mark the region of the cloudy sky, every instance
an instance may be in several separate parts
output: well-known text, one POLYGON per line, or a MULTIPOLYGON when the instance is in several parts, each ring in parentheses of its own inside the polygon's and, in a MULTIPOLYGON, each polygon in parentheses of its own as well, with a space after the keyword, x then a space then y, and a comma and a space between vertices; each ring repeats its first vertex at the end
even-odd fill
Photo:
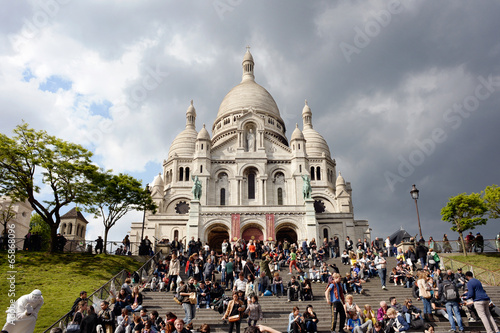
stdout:
MULTIPOLYGON (((496 1, 467 2, 463 1, 260 1, 238 0, 181 1, 110 1, 33 0, 6 2, 0 14, 0 87, 1 113, 0 132, 9 134, 23 119, 35 128, 83 145, 94 152, 94 160, 102 167, 129 173, 149 184, 160 171, 172 140, 185 126, 185 112, 192 98, 197 112, 197 131, 205 124, 210 130, 224 95, 241 80, 241 63, 246 46, 250 44, 255 63, 255 80, 273 94, 290 134, 296 123, 302 124, 301 112, 306 98, 312 110, 314 128, 325 137, 337 162, 337 169, 352 185, 356 219, 368 219, 375 236, 385 236, 401 226, 412 234, 418 233, 415 205, 409 193, 413 183, 420 189, 419 207, 423 233, 440 239, 445 231, 456 240, 448 224, 440 221, 440 210, 451 196, 464 192, 480 192, 488 185, 499 184, 500 102, 500 3, 496 1)), ((124 218, 110 233, 110 239, 121 240, 130 227, 130 221, 142 221, 142 213, 134 213, 124 218)), ((498 221, 490 221, 488 225, 477 229, 490 238, 499 231, 498 221)), ((88 229, 88 239, 103 233, 101 223, 93 220, 88 229)))

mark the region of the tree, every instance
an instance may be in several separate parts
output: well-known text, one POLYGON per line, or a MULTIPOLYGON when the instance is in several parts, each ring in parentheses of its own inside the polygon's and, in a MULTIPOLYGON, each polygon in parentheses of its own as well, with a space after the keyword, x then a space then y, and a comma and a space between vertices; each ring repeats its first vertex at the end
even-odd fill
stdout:
POLYGON ((500 218, 500 187, 494 184, 490 186, 487 186, 483 192, 482 191, 483 198, 487 206, 489 218, 493 219, 497 219, 500 218))
POLYGON ((470 229, 473 229, 477 226, 486 224, 487 219, 483 217, 487 210, 487 206, 479 193, 472 193, 469 195, 463 193, 450 198, 446 206, 441 209, 442 220, 454 224, 450 229, 459 233, 459 238, 461 242, 464 256, 466 257, 467 253, 464 242, 463 232, 470 229))
POLYGON ((101 216, 105 230, 104 235, 104 250, 106 253, 107 238, 109 230, 115 225, 117 221, 127 213, 133 210, 148 210, 156 212, 156 204, 154 203, 148 190, 143 187, 140 181, 126 174, 113 175, 109 171, 105 172, 96 172, 94 176, 92 199, 93 205, 85 209, 97 217, 101 216))
POLYGON ((6 194, 17 200, 28 200, 32 207, 51 228, 51 252, 55 252, 57 247, 56 237, 60 221, 60 209, 70 203, 89 204, 91 187, 91 175, 98 169, 91 161, 92 153, 81 146, 49 135, 44 131, 37 131, 28 127, 28 124, 24 123, 15 127, 13 139, 0 133, 0 194, 6 194), (42 185, 45 185, 43 198, 41 194, 42 185))
POLYGON ((35 235, 39 235, 41 242, 41 250, 47 250, 50 241, 51 233, 51 228, 43 219, 39 214, 36 213, 31 216, 30 223, 30 228, 32 236, 35 235))

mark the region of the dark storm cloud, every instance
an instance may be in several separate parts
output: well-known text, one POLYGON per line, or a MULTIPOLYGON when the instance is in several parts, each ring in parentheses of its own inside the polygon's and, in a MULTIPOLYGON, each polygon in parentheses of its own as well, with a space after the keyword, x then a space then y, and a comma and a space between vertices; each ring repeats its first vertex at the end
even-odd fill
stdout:
MULTIPOLYGON (((57 75, 67 62, 83 63, 84 68, 72 67, 64 73, 73 81, 72 93, 77 94, 90 83, 78 81, 96 62, 106 73, 97 72, 94 80, 119 87, 118 91, 89 92, 87 98, 110 100, 114 104, 115 126, 112 131, 101 133, 106 140, 93 143, 104 164, 112 162, 115 169, 136 172, 148 183, 161 169, 161 161, 167 156, 170 143, 185 126, 185 112, 192 98, 197 112, 197 130, 205 123, 210 133, 220 104, 226 93, 241 80, 241 60, 248 44, 254 57, 256 81, 267 89, 276 100, 290 136, 296 122, 302 127, 301 112, 306 98, 312 110, 314 128, 325 137, 337 162, 337 169, 352 185, 356 219, 369 219, 374 235, 384 236, 403 225, 412 235, 417 233, 415 205, 409 194, 413 182, 421 190, 419 205, 424 235, 438 238, 451 227, 440 220, 440 211, 449 197, 462 192, 481 191, 486 186, 498 182, 500 105, 500 87, 497 83, 500 67, 500 42, 498 38, 500 3, 492 1, 475 2, 437 1, 365 1, 333 2, 218 0, 205 2, 184 2, 166 1, 136 2, 68 1, 28 44, 46 40, 58 48, 56 53, 39 46, 18 54, 4 45, 0 49, 5 67, 2 74, 20 78, 23 66, 32 66, 34 73, 47 76, 57 75), (136 104, 132 91, 145 87, 143 83, 156 69, 165 74, 154 89, 144 90, 147 94, 136 104), (467 106, 474 111, 455 111, 454 104, 475 103, 474 96, 479 103, 467 106), (487 98, 477 99, 475 90, 481 85, 480 92, 490 91, 487 98), (117 112, 120 103, 128 104, 127 112, 117 112), (145 172, 155 163, 159 166, 148 177, 145 172), (387 179, 388 172, 399 178, 391 184, 387 179), (346 54, 345 45, 355 48, 357 52, 346 54), (483 86, 492 77, 492 88, 483 86)), ((35 111, 39 100, 56 105, 62 94, 42 95, 26 84, 3 96, 12 109, 29 108, 22 116, 34 126, 49 126, 35 111)), ((29 21, 40 8, 36 1, 30 6, 9 2, 9 14, 0 21, 0 40, 9 42, 8 35, 19 33, 26 17, 29 21)), ((94 120, 78 113, 78 121, 71 122, 77 132, 79 122, 91 128, 94 120)), ((480 231, 497 232, 494 220, 480 231)), ((20 121, 12 115, 6 123, 20 121)), ((127 225, 118 231, 122 234, 128 230, 127 225)))

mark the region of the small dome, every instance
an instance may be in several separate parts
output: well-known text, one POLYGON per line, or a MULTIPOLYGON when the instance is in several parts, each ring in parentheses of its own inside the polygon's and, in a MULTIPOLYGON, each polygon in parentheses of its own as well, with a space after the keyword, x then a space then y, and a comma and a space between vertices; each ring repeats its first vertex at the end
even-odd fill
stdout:
POLYGON ((196 111, 193 104, 193 100, 191 100, 190 106, 188 108, 186 112, 186 115, 192 115, 196 116, 196 111))
POLYGON ((312 112, 309 106, 308 107, 308 103, 306 99, 305 101, 305 104, 303 108, 302 114, 303 116, 306 115, 312 115, 312 112))
POLYGON ((163 180, 161 174, 161 172, 155 179, 153 183, 153 187, 158 186, 163 186, 163 180))
POLYGON ((345 181, 340 172, 339 171, 339 176, 337 178, 336 182, 336 186, 345 186, 345 184, 346 186, 345 181))
POLYGON ((293 132, 291 137, 291 141, 294 140, 304 140, 304 136, 302 132, 298 127, 298 124, 296 124, 296 127, 293 132))
POLYGON ((205 127, 205 124, 203 124, 203 128, 199 131, 197 138, 197 140, 204 140, 211 141, 210 136, 208 132, 205 127))
POLYGON ((180 157, 188 157, 192 158, 195 152, 195 145, 198 134, 196 130, 192 127, 187 127, 180 133, 179 133, 172 143, 169 152, 169 156, 171 156, 175 153, 180 157))
POLYGON ((304 137, 306 141, 306 151, 308 156, 312 156, 319 157, 323 156, 323 152, 326 156, 330 157, 330 150, 328 145, 326 141, 317 131, 312 128, 305 128, 302 132, 304 137))
POLYGON ((243 61, 243 62, 248 61, 254 62, 253 57, 251 54, 249 50, 249 48, 247 48, 247 50, 244 56, 243 61))

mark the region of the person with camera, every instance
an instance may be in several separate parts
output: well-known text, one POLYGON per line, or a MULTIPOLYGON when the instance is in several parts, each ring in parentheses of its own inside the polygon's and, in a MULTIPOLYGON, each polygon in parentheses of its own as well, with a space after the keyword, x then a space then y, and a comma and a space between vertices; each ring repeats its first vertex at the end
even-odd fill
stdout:
POLYGON ((232 333, 236 325, 236 333, 240 333, 240 330, 242 315, 245 310, 244 303, 243 301, 239 300, 238 293, 233 291, 232 300, 228 302, 227 310, 221 320, 229 320, 229 333, 232 333))

